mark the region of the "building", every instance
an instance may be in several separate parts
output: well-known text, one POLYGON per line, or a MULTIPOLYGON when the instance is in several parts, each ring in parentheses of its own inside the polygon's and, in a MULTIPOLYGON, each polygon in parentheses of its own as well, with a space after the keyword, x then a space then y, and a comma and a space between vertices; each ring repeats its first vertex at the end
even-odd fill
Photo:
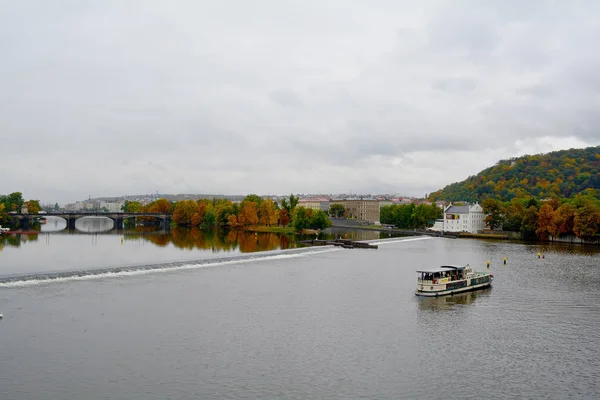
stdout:
POLYGON ((332 200, 330 204, 341 204, 346 210, 346 217, 350 219, 355 219, 372 223, 379 224, 380 218, 380 211, 379 200, 369 199, 345 199, 341 200, 332 200))
POLYGON ((478 233, 482 231, 485 225, 484 220, 485 216, 482 207, 476 203, 477 204, 461 206, 448 205, 444 211, 443 226, 443 231, 450 232, 461 232, 478 233))
POLYGON ((320 210, 328 213, 329 211, 330 202, 329 199, 323 198, 307 198, 305 199, 300 199, 297 204, 297 206, 301 206, 307 208, 307 209, 320 210))
POLYGON ((386 206, 390 206, 394 204, 392 200, 384 199, 379 199, 379 207, 381 208, 386 206))
POLYGON ((108 212, 120 212, 122 211, 122 207, 125 203, 121 201, 100 201, 100 203, 99 207, 101 210, 105 210, 108 212))

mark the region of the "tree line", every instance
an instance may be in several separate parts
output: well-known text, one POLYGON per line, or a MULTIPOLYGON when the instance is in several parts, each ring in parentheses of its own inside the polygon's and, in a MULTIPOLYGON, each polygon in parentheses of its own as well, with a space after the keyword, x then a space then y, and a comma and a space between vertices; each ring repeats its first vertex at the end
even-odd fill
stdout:
POLYGON ((597 238, 600 233, 600 200, 590 193, 578 195, 571 199, 560 199, 555 198, 545 201, 538 201, 534 199, 513 199, 509 201, 501 201, 491 198, 485 199, 482 203, 483 210, 486 215, 484 222, 492 229, 497 229, 520 232, 523 238, 546 240, 573 235, 581 239, 586 240, 597 238))
POLYGON ((590 193, 600 198, 600 146, 581 149, 574 149, 552 152, 546 154, 530 155, 500 161, 496 164, 461 182, 453 183, 429 195, 429 200, 481 202, 485 198, 493 198, 504 201, 509 201, 513 199, 544 198, 571 198, 581 193, 590 193))
POLYGON ((391 205, 382 207, 380 211, 380 222, 383 224, 390 224, 402 229, 422 229, 433 225, 435 220, 443 217, 443 210, 435 205, 429 205, 421 204, 419 205, 411 204, 405 205, 391 205))
POLYGON ((26 205, 28 209, 28 213, 32 214, 36 214, 42 210, 39 200, 32 200, 25 201, 21 192, 14 192, 7 195, 0 195, 0 223, 8 221, 10 217, 9 213, 14 212, 21 212, 23 206, 26 205))
POLYGON ((235 203, 230 200, 218 198, 212 199, 186 200, 178 201, 173 203, 164 198, 156 200, 146 205, 136 201, 125 201, 121 211, 135 213, 139 212, 160 213, 167 213, 172 214, 172 220, 176 225, 209 228, 221 227, 240 228, 259 225, 267 226, 292 227, 296 230, 309 229, 323 229, 332 225, 326 213, 320 210, 314 210, 298 206, 298 197, 291 195, 279 204, 270 199, 264 199, 257 195, 252 194, 245 197, 241 203, 235 203))

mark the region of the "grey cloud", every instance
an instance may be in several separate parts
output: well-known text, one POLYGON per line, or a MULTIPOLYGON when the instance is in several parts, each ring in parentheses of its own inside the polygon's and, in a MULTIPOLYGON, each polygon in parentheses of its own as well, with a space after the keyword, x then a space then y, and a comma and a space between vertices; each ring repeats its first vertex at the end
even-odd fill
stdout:
POLYGON ((269 94, 269 98, 273 101, 285 107, 289 106, 294 107, 302 107, 302 102, 295 93, 285 90, 277 90, 269 94))
POLYGON ((447 78, 436 80, 433 84, 433 88, 441 91, 448 92, 469 92, 475 90, 476 86, 476 82, 472 79, 466 78, 447 78))
POLYGON ((176 192, 265 193, 360 191, 391 191, 418 196, 475 173, 500 159, 519 155, 519 151, 547 151, 549 142, 573 145, 598 145, 597 118, 600 58, 593 50, 600 32, 596 19, 600 6, 597 2, 500 1, 496 2, 435 0, 416 7, 392 0, 352 3, 334 0, 324 9, 318 1, 292 3, 269 0, 253 3, 236 0, 208 2, 181 1, 176 8, 157 0, 85 2, 31 0, 4 4, 0 20, 0 48, 4 57, 0 66, 0 168, 12 172, 0 181, 0 194, 16 190, 44 201, 72 201, 92 195, 114 195, 159 190, 176 192), (30 171, 13 168, 24 159, 43 166, 30 171), (23 143, 38 144, 25 150, 23 143))

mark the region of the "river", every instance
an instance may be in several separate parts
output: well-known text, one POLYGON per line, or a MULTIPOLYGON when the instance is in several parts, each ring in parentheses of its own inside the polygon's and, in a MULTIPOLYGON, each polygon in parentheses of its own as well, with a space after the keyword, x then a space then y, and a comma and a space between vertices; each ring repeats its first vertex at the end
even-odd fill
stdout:
POLYGON ((0 313, 0 398, 13 399, 379 399, 514 399, 600 398, 600 268, 598 247, 528 244, 474 240, 410 237, 371 238, 379 249, 302 248, 292 244, 255 252, 244 252, 238 244, 229 249, 212 246, 177 246, 172 240, 153 242, 148 231, 134 234, 60 234, 39 234, 37 240, 20 239, 18 244, 6 242, 0 254, 0 313), (493 289, 441 298, 421 298, 414 295, 417 268, 468 263, 476 269, 484 269, 488 259, 495 277, 493 289))

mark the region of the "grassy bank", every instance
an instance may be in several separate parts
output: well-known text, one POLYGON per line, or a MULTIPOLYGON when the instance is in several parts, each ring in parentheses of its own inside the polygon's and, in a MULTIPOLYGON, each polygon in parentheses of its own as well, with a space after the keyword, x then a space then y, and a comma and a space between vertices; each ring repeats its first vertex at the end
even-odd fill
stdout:
POLYGON ((295 232, 294 228, 290 227, 274 226, 247 226, 249 227, 245 227, 237 228, 245 231, 256 232, 260 232, 281 233, 295 233, 295 232))

